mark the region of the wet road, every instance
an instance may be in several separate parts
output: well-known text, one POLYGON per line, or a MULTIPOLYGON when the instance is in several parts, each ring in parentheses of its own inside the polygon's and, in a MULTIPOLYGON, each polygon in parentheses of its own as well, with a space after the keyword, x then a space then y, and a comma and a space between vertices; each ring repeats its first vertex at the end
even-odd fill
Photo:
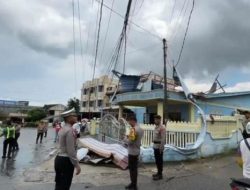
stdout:
MULTIPOLYGON (((163 190, 167 189, 172 190, 211 190, 215 189, 220 190, 229 189, 230 178, 233 177, 238 178, 242 177, 242 172, 235 162, 235 154, 221 156, 216 156, 212 158, 198 160, 196 161, 173 164, 166 163, 164 171, 165 171, 165 176, 164 180, 157 182, 151 181, 151 174, 145 173, 148 170, 140 170, 139 175, 139 189, 144 190, 163 190)), ((22 175, 26 169, 33 169, 34 167, 39 165, 44 161, 49 158, 49 153, 53 151, 55 147, 53 140, 54 132, 51 128, 48 133, 48 137, 44 139, 42 144, 36 144, 36 129, 22 129, 19 141, 20 150, 17 153, 14 160, 1 160, 0 183, 0 190, 41 190, 54 189, 54 185, 53 180, 54 180, 53 165, 50 166, 50 170, 45 172, 41 170, 42 174, 50 176, 51 180, 46 182, 40 181, 32 181, 27 183, 23 183, 22 175), (19 176, 22 182, 18 182, 19 176)), ((129 181, 128 171, 122 171, 107 167, 103 176, 100 174, 99 167, 92 168, 89 166, 82 165, 82 172, 86 171, 79 179, 72 184, 71 190, 82 190, 86 189, 97 190, 120 190, 124 189, 124 185, 129 181), (93 178, 95 180, 104 180, 109 178, 114 179, 100 186, 91 185, 92 181, 87 181, 87 177, 93 178), (125 179, 123 180, 117 178, 117 171, 122 174, 119 176, 125 179), (120 183, 115 182, 115 180, 123 181, 120 183), (86 172, 91 169, 90 173, 86 172), (92 171, 96 169, 96 173, 92 171), (113 172, 115 174, 108 174, 113 172)), ((0 143, 0 153, 2 153, 2 143, 0 143)), ((31 176, 35 174, 29 170, 31 176)), ((147 168, 150 166, 146 165, 143 167, 147 168)))
MULTIPOLYGON (((53 141, 54 136, 54 132, 52 128, 48 132, 47 138, 43 138, 43 143, 41 144, 36 144, 36 136, 37 132, 36 129, 28 128, 26 128, 21 130, 21 134, 18 140, 19 144, 19 151, 14 152, 14 158, 12 159, 1 159, 0 157, 1 164, 0 181, 3 177, 7 177, 12 178, 23 172, 26 168, 30 168, 34 166, 38 165, 44 161, 49 158, 49 154, 55 147, 55 145, 53 141)), ((0 144, 0 151, 2 157, 3 143, 3 138, 4 137, 0 138, 1 143, 0 144)))

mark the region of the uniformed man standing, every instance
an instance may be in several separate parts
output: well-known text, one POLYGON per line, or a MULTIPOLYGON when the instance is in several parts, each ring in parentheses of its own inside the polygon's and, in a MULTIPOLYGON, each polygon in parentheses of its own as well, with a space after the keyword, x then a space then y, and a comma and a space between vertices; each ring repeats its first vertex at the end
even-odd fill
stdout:
POLYGON ((125 142, 128 146, 128 166, 130 174, 130 178, 131 182, 128 186, 125 187, 125 189, 132 190, 137 190, 137 185, 138 167, 138 160, 140 153, 141 140, 143 136, 143 131, 137 123, 137 120, 135 116, 130 116, 128 119, 129 124, 131 125, 131 129, 129 134, 124 140, 125 142))
POLYGON ((44 131, 44 125, 45 127, 44 122, 45 121, 40 121, 37 127, 37 134, 36 143, 37 145, 40 138, 40 143, 42 143, 44 131))
POLYGON ((15 137, 14 141, 13 150, 19 150, 18 138, 20 137, 20 132, 22 125, 22 123, 17 123, 15 126, 15 137))
POLYGON ((76 175, 78 175, 81 171, 81 169, 79 163, 77 159, 76 140, 76 136, 75 132, 72 128, 73 124, 77 122, 77 116, 73 108, 70 110, 65 112, 61 114, 65 121, 65 125, 59 132, 59 150, 58 154, 55 159, 55 169, 56 175, 55 180, 56 184, 55 186, 55 190, 69 190, 71 185, 74 171, 75 168, 76 170, 76 175))
POLYGON ((153 145, 155 158, 155 162, 157 167, 158 172, 155 174, 153 174, 153 180, 159 180, 163 178, 162 174, 163 170, 163 158, 164 146, 166 143, 166 130, 164 126, 162 125, 161 124, 161 117, 160 115, 156 115, 154 118, 155 125, 156 125, 154 130, 153 145))
POLYGON ((13 152, 13 148, 15 140, 15 127, 13 126, 11 126, 11 121, 7 121, 7 125, 3 130, 3 132, 1 136, 4 135, 5 139, 3 143, 3 153, 2 158, 5 159, 6 157, 7 149, 8 147, 8 152, 7 156, 9 160, 11 157, 11 153, 13 152))

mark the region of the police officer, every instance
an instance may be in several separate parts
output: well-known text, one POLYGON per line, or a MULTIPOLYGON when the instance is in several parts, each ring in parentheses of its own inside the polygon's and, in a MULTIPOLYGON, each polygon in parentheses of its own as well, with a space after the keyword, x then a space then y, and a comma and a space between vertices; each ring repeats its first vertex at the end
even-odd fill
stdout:
POLYGON ((72 128, 73 124, 77 122, 77 116, 73 108, 71 110, 64 112, 61 114, 65 121, 65 125, 64 126, 59 132, 59 150, 58 154, 55 159, 55 169, 56 175, 55 180, 56 184, 55 186, 55 190, 69 190, 71 185, 74 171, 75 168, 76 170, 76 175, 78 175, 81 171, 81 169, 79 163, 77 159, 76 140, 76 136, 75 132, 72 128))
POLYGON ((153 180, 159 180, 163 178, 162 176, 163 166, 163 158, 164 146, 166 143, 166 130, 164 126, 162 125, 161 124, 161 116, 159 115, 155 115, 154 118, 155 126, 153 140, 153 146, 154 150, 155 162, 157 167, 157 171, 159 171, 155 174, 153 174, 153 180))
POLYGON ((125 189, 130 190, 137 190, 137 185, 138 167, 138 160, 140 153, 141 140, 143 136, 143 131, 137 123, 137 120, 135 116, 133 115, 128 118, 128 121, 131 126, 130 132, 128 136, 124 140, 125 142, 128 146, 128 166, 130 174, 130 177, 131 183, 125 187, 125 189))
POLYGON ((11 157, 11 153, 12 153, 15 140, 15 127, 13 126, 11 126, 11 121, 7 121, 7 125, 6 128, 3 129, 3 131, 2 135, 4 135, 5 139, 3 143, 3 153, 2 158, 5 159, 6 157, 7 148, 8 148, 8 152, 7 156, 9 160, 11 157))
POLYGON ((22 125, 22 123, 17 123, 15 126, 15 137, 13 146, 13 150, 19 150, 18 138, 20 137, 20 132, 22 125))
POLYGON ((241 156, 241 157, 237 159, 238 164, 243 168, 243 174, 244 178, 250 178, 250 122, 248 122, 245 128, 242 133, 243 139, 240 143, 239 150, 239 156, 241 156))

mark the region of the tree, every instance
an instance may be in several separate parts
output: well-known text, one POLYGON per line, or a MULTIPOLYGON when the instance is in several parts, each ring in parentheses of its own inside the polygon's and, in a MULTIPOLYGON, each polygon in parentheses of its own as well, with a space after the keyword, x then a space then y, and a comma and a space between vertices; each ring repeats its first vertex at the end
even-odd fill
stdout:
POLYGON ((46 117, 46 113, 44 109, 40 108, 35 108, 29 111, 28 112, 28 116, 27 120, 33 122, 39 121, 40 120, 46 117))
POLYGON ((74 97, 74 98, 69 99, 67 106, 67 109, 70 109, 75 108, 76 113, 79 114, 80 110, 80 103, 79 99, 78 99, 74 97))

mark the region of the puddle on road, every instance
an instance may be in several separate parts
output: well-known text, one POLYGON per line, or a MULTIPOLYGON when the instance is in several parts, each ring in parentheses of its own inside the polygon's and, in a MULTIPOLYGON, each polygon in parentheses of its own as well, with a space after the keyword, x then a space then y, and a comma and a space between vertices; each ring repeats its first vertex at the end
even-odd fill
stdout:
MULTIPOLYGON (((54 136, 54 132, 53 129, 50 129, 47 138, 44 138, 42 144, 37 144, 35 143, 37 131, 34 129, 26 128, 28 129, 22 129, 20 137, 18 141, 20 149, 19 151, 14 152, 13 158, 11 159, 4 159, 0 160, 1 162, 1 167, 0 176, 10 177, 12 178, 17 177, 25 171, 40 165, 42 163, 51 158, 50 152, 51 153, 55 148, 56 150, 56 146, 53 141, 54 136)), ((2 152, 3 147, 3 143, 0 143, 0 152, 2 152)))

